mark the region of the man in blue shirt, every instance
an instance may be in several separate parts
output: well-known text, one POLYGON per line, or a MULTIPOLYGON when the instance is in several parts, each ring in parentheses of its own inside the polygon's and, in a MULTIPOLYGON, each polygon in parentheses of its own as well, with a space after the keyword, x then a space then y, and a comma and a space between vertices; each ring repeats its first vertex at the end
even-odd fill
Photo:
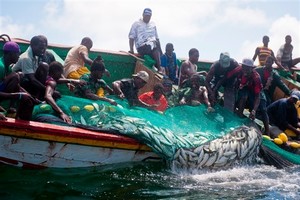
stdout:
POLYGON ((177 60, 176 55, 174 51, 173 45, 172 43, 168 43, 166 46, 166 52, 161 57, 161 68, 162 66, 165 70, 165 73, 173 83, 177 85, 178 83, 178 71, 177 60))

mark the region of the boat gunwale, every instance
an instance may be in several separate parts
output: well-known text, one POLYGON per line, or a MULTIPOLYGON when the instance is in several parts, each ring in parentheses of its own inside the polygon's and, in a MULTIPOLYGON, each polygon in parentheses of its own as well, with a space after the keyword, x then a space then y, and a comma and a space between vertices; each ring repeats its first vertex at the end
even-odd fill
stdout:
POLYGON ((0 121, 0 134, 15 137, 19 137, 32 139, 49 141, 70 143, 82 145, 115 148, 125 149, 132 150, 138 150, 151 151, 151 148, 144 144, 140 143, 136 140, 132 138, 124 136, 111 133, 107 133, 98 131, 92 131, 81 128, 67 126, 63 126, 32 121, 28 121, 18 120, 8 117, 6 121, 0 121))

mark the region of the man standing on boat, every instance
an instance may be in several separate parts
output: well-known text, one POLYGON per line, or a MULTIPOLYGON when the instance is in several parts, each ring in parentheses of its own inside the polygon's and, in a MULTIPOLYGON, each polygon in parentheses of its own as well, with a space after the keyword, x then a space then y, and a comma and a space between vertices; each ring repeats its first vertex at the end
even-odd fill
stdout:
POLYGON ((219 88, 222 86, 224 87, 224 107, 233 112, 235 108, 235 104, 234 99, 232 99, 236 91, 234 89, 234 78, 230 79, 226 75, 240 65, 233 59, 230 56, 228 52, 225 52, 220 54, 220 56, 219 60, 213 63, 206 77, 205 84, 208 91, 209 98, 212 105, 215 105, 217 101, 218 93, 219 88))
MULTIPOLYGON (((269 37, 267 36, 263 36, 263 41, 262 39, 263 45, 264 46, 257 47, 255 51, 255 53, 253 57, 253 61, 257 60, 256 59, 257 56, 259 61, 259 66, 265 66, 267 56, 271 56, 275 58, 274 52, 268 46, 269 41, 269 37)), ((286 69, 281 65, 280 61, 279 63, 276 59, 274 60, 278 67, 282 69, 286 69)))
POLYGON ((150 21, 152 14, 152 10, 149 8, 145 8, 143 12, 143 18, 133 23, 130 30, 129 35, 129 44, 130 50, 129 52, 133 54, 134 52, 134 44, 139 54, 143 57, 144 55, 148 55, 152 57, 155 61, 155 67, 157 68, 158 72, 162 72, 161 65, 160 67, 161 62, 160 58, 162 53, 161 47, 155 23, 152 20, 150 23, 150 21))

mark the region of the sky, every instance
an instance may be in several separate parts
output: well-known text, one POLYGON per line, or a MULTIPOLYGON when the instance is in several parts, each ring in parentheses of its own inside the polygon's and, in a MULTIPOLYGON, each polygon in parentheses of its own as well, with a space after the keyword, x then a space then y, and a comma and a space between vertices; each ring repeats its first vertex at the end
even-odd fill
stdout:
POLYGON ((167 43, 173 43, 177 58, 186 59, 191 48, 198 48, 200 55, 199 60, 214 61, 218 59, 221 52, 229 52, 231 56, 240 63, 244 57, 252 58, 257 47, 262 45, 262 37, 267 34, 270 38, 269 46, 276 54, 280 46, 285 43, 285 35, 291 35, 294 48, 293 57, 300 57, 300 0, 294 0, 125 0, 0 0, 0 34, 6 33, 13 38, 20 38, 29 40, 36 35, 46 35, 49 44, 58 44, 70 46, 78 45, 85 36, 91 37, 94 43, 93 49, 117 51, 129 51, 128 33, 133 22, 141 18, 143 9, 148 7, 152 9, 152 16, 151 20, 155 22, 160 40, 163 52, 167 43))

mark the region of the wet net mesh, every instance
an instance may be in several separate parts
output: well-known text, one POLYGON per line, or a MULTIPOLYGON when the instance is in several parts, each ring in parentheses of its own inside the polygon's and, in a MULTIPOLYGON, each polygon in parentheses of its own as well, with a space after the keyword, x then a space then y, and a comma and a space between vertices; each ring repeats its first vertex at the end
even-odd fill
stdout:
POLYGON ((289 152, 284 150, 273 142, 273 141, 263 138, 263 145, 265 146, 274 152, 275 152, 283 158, 287 159, 289 161, 295 164, 300 164, 300 155, 289 152))
MULTIPOLYGON (((223 136, 228 132, 240 126, 245 125, 249 122, 247 119, 241 119, 221 107, 216 107, 215 113, 207 113, 205 105, 195 106, 179 106, 167 109, 164 114, 141 107, 129 107, 127 100, 121 100, 113 96, 109 97, 116 100, 119 105, 115 106, 103 101, 95 101, 69 96, 64 96, 56 102, 67 115, 71 117, 74 125, 90 129, 125 135, 136 139, 142 143, 146 144, 162 157, 168 160, 172 159, 176 151, 180 148, 193 148, 223 136)), ((46 104, 36 105, 33 114, 33 119, 43 116, 54 115, 55 113, 50 105, 46 104)), ((58 123, 54 119, 52 123, 58 123)))

